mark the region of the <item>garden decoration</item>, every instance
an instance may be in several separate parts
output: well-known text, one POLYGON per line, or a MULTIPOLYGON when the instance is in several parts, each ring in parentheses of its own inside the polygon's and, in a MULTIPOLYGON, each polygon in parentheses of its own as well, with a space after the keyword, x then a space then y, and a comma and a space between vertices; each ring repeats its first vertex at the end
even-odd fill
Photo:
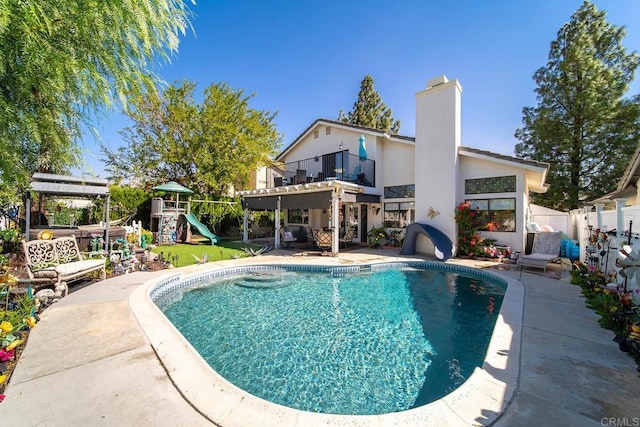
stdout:
MULTIPOLYGON (((603 233, 597 229, 590 229, 589 246, 588 253, 597 260, 587 265, 575 261, 572 282, 580 285, 588 306, 602 317, 597 322, 604 328, 611 329, 615 334, 613 341, 617 343, 620 350, 629 354, 636 362, 638 371, 640 371, 640 310, 637 305, 640 298, 640 251, 631 246, 630 238, 619 251, 615 264, 619 271, 603 272, 600 268, 604 256, 608 254, 609 243, 607 238, 602 238, 603 233)), ((630 237, 632 224, 630 221, 629 232, 630 237)))
POLYGON ((619 251, 619 256, 617 260, 616 265, 621 268, 620 276, 625 279, 623 292, 625 295, 629 294, 636 304, 640 303, 640 253, 628 245, 623 245, 623 249, 619 251))

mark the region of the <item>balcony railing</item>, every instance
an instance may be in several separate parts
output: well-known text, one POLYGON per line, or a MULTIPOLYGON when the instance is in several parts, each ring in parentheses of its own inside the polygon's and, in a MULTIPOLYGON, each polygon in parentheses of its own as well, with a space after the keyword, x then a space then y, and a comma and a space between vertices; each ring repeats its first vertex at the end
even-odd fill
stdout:
POLYGON ((368 159, 362 159, 357 155, 351 154, 346 151, 322 155, 307 159, 286 163, 284 165, 284 173, 282 176, 274 170, 271 175, 267 180, 267 185, 273 187, 288 185, 309 183, 330 180, 338 180, 352 182, 361 185, 375 187, 375 161, 368 159))

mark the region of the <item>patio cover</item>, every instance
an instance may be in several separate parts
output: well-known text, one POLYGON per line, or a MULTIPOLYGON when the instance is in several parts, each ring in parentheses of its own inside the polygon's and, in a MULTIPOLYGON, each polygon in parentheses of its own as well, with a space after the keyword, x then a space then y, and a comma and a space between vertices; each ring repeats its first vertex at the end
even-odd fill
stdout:
MULTIPOLYGON (((280 196, 280 209, 326 209, 331 205, 332 188, 325 191, 304 192, 292 193, 283 193, 279 194, 251 196, 245 195, 242 199, 242 207, 253 210, 275 210, 277 206, 277 200, 280 196)), ((353 193, 346 191, 341 199, 343 202, 380 203, 380 196, 376 195, 359 193, 353 193)))
POLYGON ((30 189, 38 193, 51 194, 62 196, 107 196, 109 193, 108 180, 104 179, 87 178, 41 173, 33 173, 30 189))
POLYGON ((286 194, 261 195, 256 197, 244 196, 242 200, 243 208, 247 208, 253 210, 275 210, 277 206, 277 200, 280 196, 280 205, 281 209, 326 209, 330 206, 332 191, 330 188, 329 190, 320 192, 314 192, 286 194))
MULTIPOLYGON (((86 178, 54 174, 42 173, 33 173, 32 180, 30 186, 30 190, 38 193, 61 196, 70 196, 90 198, 97 196, 104 197, 106 218, 109 218, 110 204, 110 197, 108 185, 108 180, 96 178, 86 178)), ((31 202, 30 195, 27 193, 26 206, 26 239, 28 242, 30 233, 31 207, 31 202)), ((107 221, 104 227, 105 237, 105 241, 109 242, 109 223, 107 221)))

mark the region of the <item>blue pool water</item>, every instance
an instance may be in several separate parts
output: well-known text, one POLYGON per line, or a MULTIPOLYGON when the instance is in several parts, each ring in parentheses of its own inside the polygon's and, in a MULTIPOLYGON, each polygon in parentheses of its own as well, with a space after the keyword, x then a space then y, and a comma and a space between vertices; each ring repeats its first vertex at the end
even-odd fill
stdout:
POLYGON ((503 283, 492 284, 472 275, 437 269, 389 268, 334 277, 330 272, 288 271, 284 269, 252 272, 225 277, 214 282, 185 290, 178 299, 174 296, 156 301, 167 317, 215 370, 229 381, 250 393, 276 403, 303 410, 326 413, 367 415, 394 412, 420 406, 441 398, 462 384, 483 361, 506 287, 503 283))

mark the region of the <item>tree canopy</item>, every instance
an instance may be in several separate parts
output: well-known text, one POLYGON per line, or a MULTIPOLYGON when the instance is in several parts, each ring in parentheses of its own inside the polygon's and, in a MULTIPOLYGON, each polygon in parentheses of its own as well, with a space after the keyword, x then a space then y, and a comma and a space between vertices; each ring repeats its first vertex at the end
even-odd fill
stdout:
POLYGON ((91 119, 117 104, 127 108, 129 94, 140 94, 159 80, 151 71, 152 62, 167 58, 178 49, 179 36, 188 28, 190 11, 181 0, 129 1, 46 0, 30 1, 0 0, 0 125, 0 194, 20 192, 25 189, 34 171, 63 173, 80 160, 79 141, 84 126, 90 126, 91 119))
POLYGON ((340 109, 338 120, 343 122, 377 129, 395 134, 399 133, 400 127, 400 121, 393 118, 392 109, 387 107, 374 87, 374 82, 372 76, 368 74, 362 80, 359 93, 351 111, 345 115, 344 111, 340 109))
POLYGON ((523 127, 516 130, 515 135, 520 142, 516 145, 516 155, 550 163, 549 192, 535 196, 533 201, 552 208, 563 209, 578 208, 582 202, 613 191, 640 140, 640 97, 625 98, 639 63, 639 56, 634 52, 629 54, 622 44, 625 34, 625 27, 617 27, 607 22, 605 13, 586 0, 558 32, 557 39, 551 42, 547 65, 537 70, 533 77, 536 84, 537 106, 523 108, 523 127))
POLYGON ((282 139, 273 122, 276 114, 250 108, 249 102, 254 95, 246 96, 243 90, 236 90, 223 83, 214 83, 204 90, 204 99, 200 105, 194 101, 195 82, 185 81, 178 85, 171 85, 162 92, 151 92, 134 100, 134 107, 128 113, 134 124, 121 132, 127 144, 115 150, 102 146, 102 150, 106 157, 106 169, 116 181, 124 177, 146 188, 167 181, 178 181, 200 194, 223 195, 233 185, 240 185, 248 183, 257 167, 268 163, 280 145, 282 139))

